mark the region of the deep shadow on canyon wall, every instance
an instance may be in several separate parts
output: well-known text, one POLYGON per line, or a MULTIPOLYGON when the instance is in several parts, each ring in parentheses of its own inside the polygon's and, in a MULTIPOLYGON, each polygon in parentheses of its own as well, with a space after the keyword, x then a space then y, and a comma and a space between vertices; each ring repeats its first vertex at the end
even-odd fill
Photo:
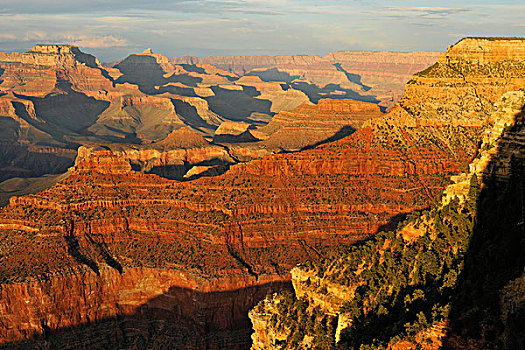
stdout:
POLYGON ((459 278, 450 313, 450 329, 444 342, 445 348, 458 349, 525 349, 525 171, 524 109, 516 116, 514 126, 507 129, 500 143, 500 148, 488 165, 483 176, 483 186, 478 198, 476 220, 474 228, 464 260, 464 269, 459 278), (506 168, 508 176, 501 176, 501 168, 506 168))
POLYGON ((251 324, 247 312, 268 294, 279 291, 292 291, 291 282, 274 282, 261 285, 228 291, 202 293, 196 290, 178 287, 171 287, 168 292, 158 296, 137 307, 132 314, 121 315, 61 329, 54 330, 44 327, 45 332, 29 339, 0 345, 0 349, 174 349, 249 349, 251 345, 251 324))
POLYGON ((40 150, 31 148, 26 145, 8 141, 4 142, 0 140, 0 182, 10 178, 17 177, 25 178, 28 177, 37 177, 46 174, 58 174, 66 172, 73 164, 77 153, 76 149, 70 149, 47 147, 40 150))

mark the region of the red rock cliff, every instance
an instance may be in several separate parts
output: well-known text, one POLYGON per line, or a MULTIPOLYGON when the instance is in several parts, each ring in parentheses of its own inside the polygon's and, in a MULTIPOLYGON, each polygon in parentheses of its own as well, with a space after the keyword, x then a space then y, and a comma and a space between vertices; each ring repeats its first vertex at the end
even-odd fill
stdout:
MULTIPOLYGON (((51 342, 57 337, 55 328, 72 325, 64 319, 62 323, 47 321, 45 310, 52 308, 59 283, 50 285, 47 281, 72 278, 81 270, 102 275, 106 269, 113 272, 109 283, 116 283, 113 295, 127 294, 128 288, 118 282, 120 277, 145 266, 167 274, 187 273, 195 276, 194 291, 214 281, 228 280, 234 286, 260 285, 270 281, 287 281, 290 267, 308 258, 320 259, 375 233, 384 225, 396 223, 396 215, 427 207, 447 184, 450 176, 459 172, 475 153, 483 127, 482 117, 472 112, 492 109, 491 101, 504 90, 513 88, 525 71, 518 63, 512 77, 503 73, 489 78, 483 73, 487 66, 472 71, 471 75, 458 75, 455 66, 440 62, 429 70, 414 77, 401 104, 390 113, 367 121, 367 125, 346 138, 307 151, 269 156, 244 164, 235 165, 223 175, 184 182, 171 181, 152 175, 120 170, 121 159, 109 153, 95 154, 98 160, 86 160, 85 171, 76 172, 55 186, 37 194, 11 198, 11 204, 0 212, 2 287, 7 293, 2 300, 14 300, 18 295, 10 288, 19 282, 22 289, 34 282, 37 290, 45 290, 43 299, 24 312, 1 305, 4 341, 17 341, 43 331, 51 342), (113 161, 118 171, 97 171, 98 165, 110 170, 113 161), (31 329, 11 333, 13 329, 31 329), (462 99, 450 96, 469 96, 462 99)), ((131 326, 148 341, 156 339, 136 317, 131 326)), ((93 304, 76 311, 78 321, 96 312, 98 304, 93 304)), ((161 299, 165 310, 181 308, 177 298, 161 299)), ((94 282, 88 281, 78 286, 79 294, 96 290, 94 282)), ((223 342, 236 342, 231 329, 217 327, 223 332, 223 342)), ((199 319, 199 315, 186 318, 182 328, 191 329, 199 319)), ((118 338, 122 331, 117 323, 105 330, 118 338)), ((119 317, 125 313, 112 303, 108 314, 119 317)), ((162 285, 180 286, 181 282, 174 278, 162 285)), ((158 277, 147 277, 149 285, 159 285, 158 277)), ((89 343, 96 333, 86 332, 84 341, 89 343)), ((204 316, 213 318, 213 311, 203 311, 204 316)), ((235 323, 235 316, 229 315, 227 324, 235 323)), ((469 62, 461 61, 463 71, 467 70, 469 62)), ((249 304, 243 296, 238 302, 242 305, 249 304)), ((196 332, 187 341, 194 342, 196 332)), ((500 40, 499 45, 503 48, 507 43, 500 40)), ((340 107, 326 107, 330 112, 340 107)))

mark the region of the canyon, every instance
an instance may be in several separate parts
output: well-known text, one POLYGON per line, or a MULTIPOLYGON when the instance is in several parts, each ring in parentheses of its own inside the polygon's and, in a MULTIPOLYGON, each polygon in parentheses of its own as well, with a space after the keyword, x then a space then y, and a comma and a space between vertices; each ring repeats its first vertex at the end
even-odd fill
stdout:
POLYGON ((389 109, 400 99, 405 84, 413 74, 426 68, 435 62, 439 54, 438 52, 412 52, 408 53, 380 51, 336 51, 323 56, 241 56, 209 57, 201 58, 189 56, 170 58, 171 62, 181 64, 210 64, 238 75, 251 76, 258 76, 265 81, 283 81, 291 83, 293 87, 303 91, 315 102, 322 96, 333 97, 341 95, 354 99, 371 102, 374 98, 384 109, 389 109))
MULTIPOLYGON (((346 115, 339 122, 336 115, 325 127, 318 121, 319 137, 313 137, 313 129, 304 129, 311 135, 296 138, 304 141, 287 144, 287 138, 264 142, 269 136, 268 130, 278 139, 277 120, 268 128, 260 132, 278 113, 292 110, 304 104, 315 104, 324 99, 346 99, 348 104, 356 103, 355 99, 378 105, 384 111, 386 107, 378 96, 350 80, 348 76, 357 77, 356 73, 347 73, 334 62, 316 57, 260 59, 256 57, 245 57, 239 61, 242 66, 255 68, 253 61, 263 64, 256 69, 267 69, 271 62, 294 67, 289 73, 299 72, 302 78, 297 81, 290 80, 286 74, 268 78, 223 65, 219 59, 212 65, 207 60, 167 58, 148 49, 117 62, 111 67, 102 65, 97 58, 69 45, 38 45, 23 53, 0 53, 0 125, 3 131, 0 137, 0 182, 14 178, 35 179, 3 183, 0 197, 7 198, 13 193, 27 193, 30 188, 38 188, 38 178, 44 175, 64 173, 73 163, 80 145, 90 148, 98 145, 121 144, 120 148, 133 148, 160 141, 176 130, 185 128, 200 135, 218 147, 203 147, 209 151, 214 150, 208 158, 234 147, 229 159, 203 159, 202 150, 196 159, 176 157, 155 152, 149 152, 154 159, 140 161, 152 164, 136 166, 177 179, 190 178, 203 167, 214 166, 220 169, 200 174, 218 174, 231 165, 270 154, 301 149, 332 138, 341 138, 356 128, 346 115), (250 129, 248 133, 240 137, 231 137, 222 131, 232 123, 247 124, 250 129), (187 174, 195 165, 197 170, 187 174), (166 163, 166 159, 174 159, 172 163, 166 163)), ((386 69, 391 69, 393 76, 373 87, 387 91, 396 85, 393 102, 399 97, 403 87, 396 82, 408 80, 411 73, 427 66, 437 59, 437 53, 383 53, 398 65, 389 67, 380 65, 381 59, 374 59, 370 65, 363 63, 370 70, 367 74, 380 80, 386 69)), ((303 108, 293 115, 300 119, 313 114, 303 108), (300 117, 302 110, 307 115, 300 117)), ((295 131, 302 132, 303 122, 296 122, 295 131)), ((362 110, 371 117, 377 114, 362 110)))
MULTIPOLYGON (((6 71, 20 69, 15 59, 35 66, 14 75, 31 82, 32 75, 41 75, 38 86, 0 77, 7 118, 20 123, 8 137, 17 144, 71 150, 67 173, 52 186, 35 193, 13 196, 0 212, 0 339, 7 348, 28 347, 161 348, 171 344, 183 344, 188 348, 247 348, 251 344, 248 313, 266 294, 291 289, 291 277, 298 296, 297 264, 307 261, 334 262, 354 244, 397 226, 410 212, 427 209, 449 185, 450 177, 466 171, 494 123, 500 97, 525 86, 525 60, 521 59, 523 40, 468 38, 447 49, 433 66, 414 75, 406 86, 401 100, 384 115, 377 102, 342 99, 312 99, 290 82, 286 89, 265 75, 239 77, 233 68, 202 62, 178 62, 147 51, 129 57, 111 68, 101 66, 93 56, 79 54, 74 47, 39 47, 27 53, 2 56, 0 62, 6 71), (271 110, 273 103, 256 110, 264 95, 274 99, 284 110, 271 110), (89 112, 76 114, 62 106, 73 101, 89 112), (58 119, 65 112, 78 119, 80 124, 58 119), (294 103, 282 102, 292 95, 294 103)), ((270 325, 255 322, 254 348, 264 347, 274 339, 270 325)), ((402 68, 412 67, 408 53, 390 61, 402 68)), ((351 65, 351 54, 332 54, 341 65, 351 65)), ((373 73, 378 66, 363 64, 356 69, 373 73)), ((374 55, 376 62, 387 62, 392 54, 374 55)), ((256 311, 267 315, 271 300, 256 311)), ((318 304, 334 313, 331 301, 318 304)), ((510 295, 519 284, 508 286, 510 295)), ((392 86, 375 87, 388 92, 392 86)), ((252 320, 262 318, 252 311, 252 320)), ((340 287, 329 284, 330 291, 340 287)))
MULTIPOLYGON (((463 173, 450 177, 453 183, 446 187, 441 197, 428 210, 411 213, 395 230, 380 233, 364 244, 355 246, 336 258, 307 262, 292 269, 293 294, 281 293, 269 296, 250 312, 254 331, 252 349, 339 348, 437 349, 444 347, 454 349, 519 348, 523 338, 523 278, 524 267, 522 237, 523 204, 524 132, 523 52, 525 40, 516 38, 467 38, 449 48, 431 68, 415 76, 431 78, 439 75, 441 80, 446 66, 451 65, 464 81, 478 77, 477 82, 484 85, 491 78, 479 79, 487 71, 498 71, 512 78, 508 81, 513 90, 500 94, 498 90, 478 96, 484 107, 490 105, 492 110, 487 117, 485 108, 480 108, 469 117, 472 123, 485 123, 478 153, 463 173)), ((401 119, 414 125, 441 123, 437 115, 432 118, 432 110, 427 110, 420 120, 401 119)), ((416 77, 404 91, 407 97, 417 90, 422 91, 416 77)), ((397 106, 384 119, 398 116, 397 106)), ((411 103, 403 98, 398 105, 400 109, 411 103)))

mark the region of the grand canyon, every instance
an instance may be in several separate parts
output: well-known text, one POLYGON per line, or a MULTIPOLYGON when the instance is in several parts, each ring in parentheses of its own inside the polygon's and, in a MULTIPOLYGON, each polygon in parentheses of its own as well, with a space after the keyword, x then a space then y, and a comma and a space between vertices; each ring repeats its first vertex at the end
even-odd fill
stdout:
POLYGON ((21 53, 0 53, 0 344, 0 348, 181 349, 434 349, 523 348, 525 304, 524 179, 525 38, 467 37, 439 52, 337 51, 321 56, 254 56, 164 57, 150 49, 107 64, 71 45, 41 44, 21 53))

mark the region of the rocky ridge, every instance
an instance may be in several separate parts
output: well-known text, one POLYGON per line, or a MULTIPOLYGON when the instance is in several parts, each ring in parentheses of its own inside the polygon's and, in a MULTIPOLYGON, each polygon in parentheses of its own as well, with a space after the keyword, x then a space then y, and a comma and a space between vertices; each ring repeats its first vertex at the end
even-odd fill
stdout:
POLYGON ((373 103, 342 99, 322 99, 317 104, 305 103, 289 111, 283 111, 274 116, 266 126, 245 131, 236 138, 245 142, 231 143, 226 137, 219 137, 215 140, 228 147, 230 154, 238 160, 245 161, 276 153, 295 151, 315 147, 319 145, 341 139, 351 134, 358 129, 368 120, 383 114, 378 106, 373 103))
POLYGON ((303 56, 240 56, 218 57, 207 57, 201 59, 197 57, 186 56, 179 58, 171 58, 170 61, 175 63, 198 64, 206 63, 234 73, 241 76, 250 75, 265 72, 267 68, 276 69, 267 74, 273 73, 278 80, 283 80, 292 78, 311 82, 322 87, 328 84, 338 84, 351 86, 355 88, 359 88, 357 84, 350 82, 342 71, 337 70, 330 62, 318 56, 303 56))
MULTIPOLYGON (((291 73, 305 75, 304 79, 294 83, 284 74, 277 79, 248 74, 242 76, 205 63, 176 63, 150 49, 120 61, 115 67, 103 67, 96 57, 82 52, 76 47, 65 45, 38 45, 24 53, 0 54, 0 115, 0 125, 3 129, 0 151, 3 156, 0 165, 0 181, 15 177, 25 178, 65 172, 73 163, 76 149, 81 146, 120 144, 117 148, 132 147, 158 142, 177 129, 187 128, 211 140, 221 123, 248 123, 252 130, 263 127, 278 113, 296 108, 306 102, 328 97, 342 97, 359 98, 360 94, 346 93, 338 88, 330 88, 330 79, 339 84, 362 88, 347 79, 345 73, 319 58, 305 56, 294 61, 299 68, 292 69, 291 73), (318 86, 308 80, 322 77, 326 80, 318 86)), ((234 162, 248 160, 284 150, 289 151, 314 144, 319 141, 288 145, 283 131, 280 140, 252 145, 235 145, 234 162)), ((186 164, 182 167, 177 155, 173 164, 163 162, 158 174, 176 173, 176 178, 181 178, 191 165, 208 167, 216 164, 186 164)), ((248 134, 225 141, 236 143, 255 141, 259 138, 248 134)), ((337 125, 326 126, 323 136, 328 139, 338 132, 337 125)), ((151 160, 143 160, 146 153, 142 152, 141 161, 157 167, 158 154, 153 151, 151 160)), ((301 134, 304 123, 298 122, 291 132, 301 134)), ((312 132, 306 128, 298 138, 309 139, 312 132)), ((338 126, 343 127, 348 123, 344 115, 338 126)), ((371 96, 364 99, 377 103, 371 96)), ((284 64, 288 58, 277 60, 284 64)), ((258 134, 265 139, 269 134, 258 134)), ((229 162, 219 164, 224 168, 229 162)))
POLYGON ((321 99, 317 105, 305 103, 290 111, 285 111, 278 114, 264 127, 258 129, 254 135, 265 140, 264 145, 270 149, 278 147, 288 150, 298 150, 310 146, 316 145, 331 139, 342 138, 350 134, 361 127, 365 121, 382 115, 379 106, 372 103, 341 99, 321 99), (292 142, 286 140, 292 138, 292 142))
MULTIPOLYGON (((90 157, 92 153, 104 148, 111 151, 117 158, 128 163, 129 167, 144 173, 153 173, 171 179, 181 180, 192 176, 187 174, 192 168, 208 167, 207 171, 214 171, 218 174, 226 170, 231 165, 237 162, 231 157, 228 148, 213 144, 206 140, 199 134, 185 127, 183 127, 170 133, 166 138, 156 142, 141 145, 101 143, 91 145, 87 144, 79 148, 76 162, 82 159, 90 157)), ((193 177, 201 173, 193 171, 193 177)))
MULTIPOLYGON (((306 259, 326 258, 398 221, 403 214, 427 207, 446 186, 451 175, 459 173, 462 166, 474 157, 483 128, 465 118, 453 123, 414 125, 410 121, 419 116, 417 106, 427 107, 421 94, 411 105, 409 96, 403 100, 409 106, 407 124, 389 122, 389 114, 374 119, 348 137, 306 151, 268 156, 247 163, 234 165, 222 175, 180 182, 130 170, 115 153, 119 150, 95 149, 86 157, 79 160, 71 175, 53 187, 36 194, 11 198, 10 204, 0 212, 0 231, 2 235, 2 286, 10 296, 2 300, 18 298, 14 285, 25 288, 31 280, 35 288, 52 294, 70 279, 86 271, 91 276, 78 286, 81 297, 109 270, 113 279, 144 267, 168 274, 186 273, 191 275, 193 292, 210 281, 229 281, 233 289, 254 290, 269 283, 290 281, 289 269, 306 259), (119 171, 114 174, 110 172, 112 161, 119 171), (49 285, 48 281, 67 281, 49 285)), ((45 315, 53 301, 47 299, 26 309, 11 309, 3 306, 4 341, 16 342, 33 337, 45 345, 67 338, 67 329, 75 326, 65 319, 48 321, 45 315)), ((140 312, 127 314, 131 318, 122 318, 118 301, 106 308, 106 299, 100 299, 92 308, 77 310, 80 319, 94 310, 104 310, 109 318, 117 320, 104 329, 125 347, 142 339, 153 341, 158 330, 146 333, 148 325, 140 322, 140 312), (129 324, 133 332, 122 331, 122 324, 129 324)), ((226 337, 213 343, 246 345, 249 340, 245 326, 249 323, 245 313, 239 311, 220 324, 239 325, 240 329, 199 323, 197 328, 216 331, 226 337)), ((163 288, 146 295, 151 300, 163 300, 161 309, 178 310, 180 301, 174 297, 162 298, 163 288)), ((99 324, 108 325, 100 312, 89 319, 94 328, 77 325, 80 330, 85 329, 83 342, 89 343, 99 324)), ((196 320, 191 317, 177 323, 181 333, 191 334, 196 320)), ((256 296, 236 300, 244 311, 258 300, 256 296)), ((473 109, 478 102, 469 100, 453 107, 460 111, 473 109)), ((218 282, 217 298, 230 287, 218 282)), ((425 91, 432 97, 434 85, 421 83, 425 91)), ((486 83, 485 89, 488 95, 500 87, 486 83)), ((105 295, 120 295, 121 288, 118 283, 115 291, 105 295)), ((179 287, 183 283, 174 278, 169 283, 179 287)), ((203 313, 213 321, 213 309, 203 313)), ((436 110, 448 101, 436 101, 436 110)), ((212 346, 211 339, 197 346, 212 346)), ((450 77, 441 76, 444 85, 450 77)), ((452 90, 456 80, 450 80, 452 90)), ((444 117, 456 118, 453 113, 444 117)))
POLYGON ((382 107, 391 108, 402 95, 404 85, 414 73, 423 69, 434 63, 438 56, 438 52, 414 52, 410 53, 390 52, 336 51, 323 56, 244 56, 210 57, 201 58, 188 56, 171 58, 172 63, 198 64, 207 63, 239 75, 258 76, 267 81, 283 81, 296 83, 295 87, 303 90, 312 97, 316 89, 309 88, 303 83, 311 83, 321 90, 316 92, 325 96, 338 98, 336 94, 353 94, 353 98, 360 99, 359 96, 374 96, 382 107), (332 90, 329 86, 336 86, 332 90))
MULTIPOLYGON (((468 172, 452 177, 454 183, 446 187, 440 202, 429 211, 413 215, 394 232, 384 233, 336 259, 301 265, 291 270, 295 295, 274 295, 261 302, 250 314, 254 331, 252 349, 327 348, 337 345, 352 348, 367 346, 375 348, 410 349, 414 348, 437 349, 445 344, 450 348, 466 349, 499 346, 512 347, 522 338, 516 319, 523 302, 522 274, 524 266, 519 247, 505 250, 505 263, 513 267, 507 277, 490 278, 486 288, 496 300, 502 299, 503 313, 495 310, 489 312, 496 320, 497 327, 490 318, 469 319, 483 308, 497 308, 498 303, 491 300, 484 304, 472 289, 476 282, 469 282, 466 290, 463 285, 479 272, 480 267, 469 266, 469 255, 477 256, 474 250, 476 239, 486 229, 492 237, 495 233, 483 223, 497 216, 509 223, 518 236, 501 235, 489 242, 478 243, 492 249, 497 245, 499 250, 508 245, 515 247, 521 230, 516 228, 516 220, 522 219, 519 194, 509 187, 523 165, 525 150, 523 122, 523 109, 525 105, 525 93, 521 90, 503 94, 489 120, 489 126, 485 129, 479 153, 470 165, 468 172), (515 208, 513 202, 519 206, 513 214, 489 213, 485 211, 491 191, 499 192, 498 205, 515 208), (467 333, 463 321, 482 325, 491 330, 479 334, 467 333), (430 279, 439 283, 439 293, 431 283, 425 285, 426 274, 437 274, 430 279), (464 308, 462 298, 468 298, 473 304, 471 309, 464 308), (395 306, 399 301, 407 313, 396 311, 395 306), (513 199, 501 198, 502 191, 512 195, 513 199), (462 279, 458 279, 464 262, 466 267, 462 279), (450 262, 458 258, 457 269, 450 262), (480 226, 474 225, 477 212, 480 226), (455 227, 451 233, 446 233, 449 227, 455 227), (503 322, 503 330, 498 322, 503 322)), ((494 258, 495 265, 499 267, 501 258, 494 258)), ((485 285, 488 277, 482 276, 483 282, 477 282, 485 285)), ((481 250, 480 259, 488 253, 481 250)))
POLYGON ((357 81, 379 100, 381 105, 390 108, 401 98, 405 85, 410 79, 412 75, 426 68, 435 63, 439 53, 435 52, 412 52, 408 53, 396 52, 378 52, 370 51, 366 52, 352 51, 335 51, 323 57, 340 69, 348 73, 353 79, 357 81))

